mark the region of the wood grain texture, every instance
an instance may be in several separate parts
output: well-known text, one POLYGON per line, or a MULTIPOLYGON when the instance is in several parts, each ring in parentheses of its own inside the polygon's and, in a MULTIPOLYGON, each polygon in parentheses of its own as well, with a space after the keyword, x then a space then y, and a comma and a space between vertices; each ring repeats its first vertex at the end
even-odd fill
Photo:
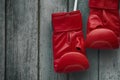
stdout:
POLYGON ((53 59, 52 44, 52 28, 51 24, 52 26, 51 21, 51 13, 56 12, 60 12, 67 11, 67 0, 40 0, 40 45, 39 60, 40 58, 39 65, 39 80, 66 80, 66 75, 64 74, 58 74, 54 72, 53 67, 53 59))
POLYGON ((5 0, 0 0, 0 80, 4 80, 5 64, 5 0))
MULTIPOLYGON (((98 80, 98 50, 87 49, 87 51, 86 52, 90 63, 90 67, 87 71, 83 72, 81 72, 71 73, 69 76, 69 80, 98 80)), ((89 14, 88 1, 89 0, 78 0, 78 10, 80 10, 82 14, 83 26, 82 25, 83 29, 84 36, 86 36, 86 32, 87 28, 86 30, 87 24, 87 19, 89 14)), ((72 11, 73 9, 74 4, 74 0, 69 0, 69 11, 72 11)))
POLYGON ((100 64, 99 70, 99 75, 100 73, 99 78, 99 80, 120 80, 120 49, 115 49, 117 50, 101 50, 100 53, 100 63, 99 66, 100 64))
POLYGON ((37 80, 38 76, 38 63, 38 29, 38 20, 37 16, 38 8, 38 0, 6 0, 7 9, 6 22, 6 29, 7 33, 6 36, 7 40, 6 44, 7 46, 6 51, 7 49, 6 58, 6 80, 37 80))

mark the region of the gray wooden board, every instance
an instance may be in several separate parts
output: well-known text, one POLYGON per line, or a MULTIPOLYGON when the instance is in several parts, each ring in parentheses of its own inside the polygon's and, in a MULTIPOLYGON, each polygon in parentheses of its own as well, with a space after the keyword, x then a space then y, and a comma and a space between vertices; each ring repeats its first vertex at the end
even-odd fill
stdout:
MULTIPOLYGON (((98 63, 99 65, 98 56, 98 50, 87 49, 87 51, 86 52, 90 63, 90 67, 87 71, 83 72, 81 72, 71 73, 69 76, 69 80, 98 80, 98 63)), ((83 29, 84 36, 86 36, 86 29, 87 25, 85 24, 87 24, 87 20, 89 12, 88 4, 88 0, 78 0, 78 10, 80 10, 82 14, 83 26, 82 25, 83 29)), ((72 11, 73 10, 74 0, 69 0, 69 11, 72 11)))
POLYGON ((40 71, 39 78, 41 80, 65 80, 67 79, 66 74, 58 74, 54 72, 53 67, 53 59, 52 44, 52 28, 51 24, 52 26, 51 21, 51 13, 56 12, 62 12, 67 10, 67 0, 40 0, 40 44, 39 59, 40 59, 39 66, 39 73, 40 71))
POLYGON ((38 20, 37 16, 38 8, 38 0, 5 0, 7 1, 6 3, 7 7, 6 12, 7 12, 6 19, 6 40, 7 38, 6 47, 6 51, 7 49, 6 56, 6 80, 37 80, 38 76, 38 66, 38 46, 38 20))
POLYGON ((117 50, 101 50, 100 53, 100 62, 99 66, 100 65, 99 69, 100 73, 99 71, 100 76, 99 74, 99 80, 120 80, 120 49, 115 49, 117 50))
POLYGON ((5 70, 4 72, 5 69, 5 65, 4 67, 5 63, 5 0, 0 0, 0 80, 4 80, 4 74, 5 70))

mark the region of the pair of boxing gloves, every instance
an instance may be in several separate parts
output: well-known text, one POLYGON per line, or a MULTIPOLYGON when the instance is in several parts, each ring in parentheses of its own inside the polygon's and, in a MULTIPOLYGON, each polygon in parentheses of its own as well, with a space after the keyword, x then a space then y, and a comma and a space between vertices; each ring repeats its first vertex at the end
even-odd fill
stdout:
POLYGON ((53 38, 52 36, 53 41, 54 65, 54 69, 56 72, 65 73, 77 71, 83 71, 89 68, 89 64, 88 60, 86 56, 85 48, 105 49, 114 49, 119 48, 119 47, 120 27, 118 3, 118 0, 89 0, 89 4, 90 12, 88 19, 87 26, 87 37, 85 41, 84 39, 82 29, 82 19, 81 14, 79 10, 78 11, 55 13, 52 14, 53 33, 53 38))

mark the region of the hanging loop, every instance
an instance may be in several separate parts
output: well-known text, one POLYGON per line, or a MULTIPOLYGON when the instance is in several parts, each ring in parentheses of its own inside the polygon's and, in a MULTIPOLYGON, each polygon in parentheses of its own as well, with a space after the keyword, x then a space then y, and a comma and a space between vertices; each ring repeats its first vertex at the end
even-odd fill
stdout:
POLYGON ((78 0, 75 0, 74 3, 74 7, 73 11, 76 11, 77 10, 77 6, 78 0))

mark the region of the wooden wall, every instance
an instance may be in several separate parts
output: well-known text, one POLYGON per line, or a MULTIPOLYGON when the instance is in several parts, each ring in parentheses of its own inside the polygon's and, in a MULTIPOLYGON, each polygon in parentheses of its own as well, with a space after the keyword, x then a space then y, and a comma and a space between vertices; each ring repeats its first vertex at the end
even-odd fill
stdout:
MULTIPOLYGON (((87 49, 87 54, 90 64, 90 69, 86 71, 82 72, 78 72, 66 74, 63 74, 55 73, 53 69, 53 63, 52 40, 51 38, 52 36, 51 13, 56 12, 61 12, 66 11, 64 12, 72 11, 74 2, 74 0, 0 0, 0 80, 120 80, 120 49, 112 50, 99 50, 87 49)), ((84 36, 86 32, 86 28, 87 18, 89 14, 88 1, 89 0, 78 0, 78 8, 81 12, 82 14, 83 24, 83 28, 84 36)))

